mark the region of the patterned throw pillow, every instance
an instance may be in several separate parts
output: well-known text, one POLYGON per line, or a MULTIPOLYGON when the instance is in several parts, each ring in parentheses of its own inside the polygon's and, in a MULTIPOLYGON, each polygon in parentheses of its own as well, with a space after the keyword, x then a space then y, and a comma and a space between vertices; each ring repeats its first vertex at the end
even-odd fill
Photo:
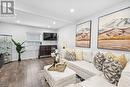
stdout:
POLYGON ((110 58, 107 58, 103 64, 103 72, 106 79, 111 83, 117 85, 121 76, 121 73, 123 69, 123 67, 118 61, 114 60, 113 59, 109 57, 110 58))
POLYGON ((94 59, 94 64, 97 70, 98 69, 100 71, 102 71, 104 60, 105 62, 105 58, 103 53, 98 52, 95 56, 94 59))
POLYGON ((65 59, 67 59, 69 61, 75 61, 76 60, 76 56, 75 52, 72 52, 66 51, 65 55, 65 59))
POLYGON ((125 54, 120 55, 122 56, 117 56, 111 52, 109 52, 105 54, 105 58, 112 58, 114 60, 119 62, 123 67, 124 68, 126 66, 127 62, 127 57, 126 59, 125 54))

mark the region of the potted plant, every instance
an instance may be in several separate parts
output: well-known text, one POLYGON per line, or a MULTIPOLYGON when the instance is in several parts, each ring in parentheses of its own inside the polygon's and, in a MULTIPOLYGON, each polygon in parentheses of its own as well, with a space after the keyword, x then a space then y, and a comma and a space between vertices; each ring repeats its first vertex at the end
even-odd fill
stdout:
POLYGON ((0 69, 4 63, 4 56, 1 52, 0 55, 0 69))
POLYGON ((12 41, 16 47, 16 50, 18 54, 18 61, 21 61, 21 53, 24 53, 25 51, 26 50, 22 50, 26 47, 22 45, 24 44, 24 42, 20 43, 21 42, 15 42, 12 38, 12 41))

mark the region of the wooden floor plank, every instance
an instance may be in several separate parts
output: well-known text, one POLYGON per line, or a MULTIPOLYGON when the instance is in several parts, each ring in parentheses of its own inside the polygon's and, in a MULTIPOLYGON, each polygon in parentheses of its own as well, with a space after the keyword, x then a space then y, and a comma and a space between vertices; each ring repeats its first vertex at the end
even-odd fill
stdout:
POLYGON ((53 63, 53 59, 51 58, 45 58, 43 59, 34 59, 26 60, 19 62, 17 62, 17 61, 6 64, 0 69, 0 87, 46 87, 42 85, 41 80, 40 82, 38 75, 39 77, 38 72, 41 72, 39 71, 44 69, 42 68, 46 65, 51 64, 53 63))

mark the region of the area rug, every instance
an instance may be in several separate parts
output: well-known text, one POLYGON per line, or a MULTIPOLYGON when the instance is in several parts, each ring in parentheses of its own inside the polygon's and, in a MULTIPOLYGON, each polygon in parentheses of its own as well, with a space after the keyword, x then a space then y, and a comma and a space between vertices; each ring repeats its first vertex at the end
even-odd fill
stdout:
POLYGON ((45 70, 42 70, 38 72, 39 78, 43 86, 44 87, 50 87, 46 81, 45 80, 43 71, 45 70))

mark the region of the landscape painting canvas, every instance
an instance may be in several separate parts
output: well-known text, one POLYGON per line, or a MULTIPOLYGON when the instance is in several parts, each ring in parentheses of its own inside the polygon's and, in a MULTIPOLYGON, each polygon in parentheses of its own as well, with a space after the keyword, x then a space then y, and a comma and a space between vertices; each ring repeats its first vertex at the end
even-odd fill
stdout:
POLYGON ((78 25, 77 24, 76 38, 76 46, 79 47, 83 47, 90 48, 90 43, 91 45, 90 41, 91 43, 91 21, 87 21, 87 22, 82 23, 78 25))
POLYGON ((130 7, 123 9, 109 14, 101 17, 99 17, 99 23, 98 38, 98 48, 107 49, 122 50, 126 51, 130 51, 130 7))

